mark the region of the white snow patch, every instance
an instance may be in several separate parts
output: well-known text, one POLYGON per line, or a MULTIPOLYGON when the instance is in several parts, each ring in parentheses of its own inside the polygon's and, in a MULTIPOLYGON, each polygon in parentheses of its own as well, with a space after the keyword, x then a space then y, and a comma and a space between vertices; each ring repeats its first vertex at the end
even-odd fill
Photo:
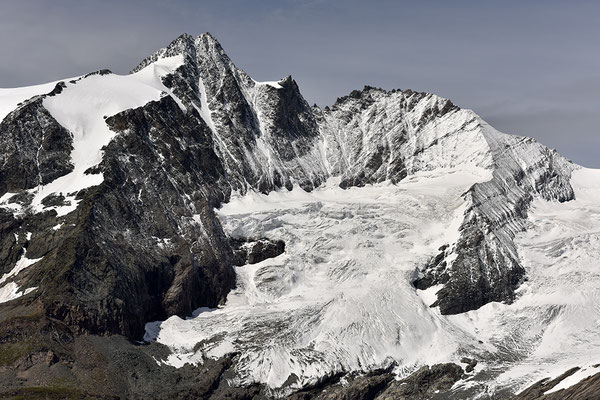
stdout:
MULTIPOLYGON (((15 282, 9 282, 0 287, 0 303, 2 303, 13 300, 29 293, 38 287, 27 288, 23 292, 15 282)), ((0 286, 10 278, 17 276, 21 271, 37 262, 43 258, 31 259, 26 258, 26 249, 24 249, 24 253, 17 262, 12 270, 4 274, 0 279, 0 286)))
POLYGON ((417 293, 419 296, 427 306, 431 306, 433 304, 437 301, 437 292, 445 285, 439 284, 441 285, 435 285, 428 288, 424 290, 417 290, 417 293))
POLYGON ((0 303, 4 303, 18 298, 27 294, 37 289, 37 287, 33 287, 25 289, 25 290, 21 292, 17 284, 13 282, 10 282, 0 288, 0 303))
MULTIPOLYGON (((59 81, 58 81, 32 86, 13 88, 0 88, 0 122, 11 112, 17 108, 18 104, 35 96, 50 93, 59 81)), ((72 80, 77 78, 71 78, 64 81, 72 80)))
POLYGON ((9 278, 15 276, 20 272, 31 265, 41 260, 43 258, 31 259, 26 258, 26 251, 24 248, 24 253, 21 257, 17 262, 12 270, 7 273, 3 274, 3 275, 0 279, 0 285, 4 282, 9 278))
POLYGON ((10 198, 15 195, 18 193, 16 193, 8 192, 1 196, 0 197, 0 208, 4 208, 9 210, 13 212, 14 213, 18 213, 22 212, 22 207, 20 204, 16 203, 9 203, 10 198))
POLYGON ((211 111, 209 107, 207 95, 206 88, 202 79, 203 78, 199 78, 199 88, 201 104, 201 108, 198 110, 201 116, 204 121, 214 134, 217 132, 213 121, 211 111))
POLYGON ((259 81, 253 80, 255 84, 259 86, 264 85, 270 86, 277 89, 281 89, 283 88, 280 83, 281 79, 280 81, 259 81))
POLYGON ((597 367, 589 366, 580 369, 573 374, 569 376, 561 381, 555 386, 551 390, 545 391, 544 395, 556 392, 563 389, 566 389, 582 381, 587 378, 596 374, 600 372, 600 371, 597 367))
POLYGON ((134 74, 121 76, 113 74, 103 75, 92 75, 75 83, 68 83, 62 93, 56 96, 44 98, 43 105, 55 119, 73 135, 73 149, 70 156, 74 167, 72 172, 32 191, 35 195, 32 204, 35 212, 43 211, 42 199, 53 193, 65 195, 68 205, 54 207, 59 217, 75 210, 79 201, 75 199, 76 193, 85 188, 98 185, 103 181, 103 174, 85 174, 86 170, 98 164, 102 159, 102 147, 107 145, 115 134, 107 125, 104 119, 125 110, 142 106, 150 101, 160 99, 162 93, 171 93, 162 83, 160 78, 172 72, 183 63, 183 57, 180 55, 161 59, 134 74))

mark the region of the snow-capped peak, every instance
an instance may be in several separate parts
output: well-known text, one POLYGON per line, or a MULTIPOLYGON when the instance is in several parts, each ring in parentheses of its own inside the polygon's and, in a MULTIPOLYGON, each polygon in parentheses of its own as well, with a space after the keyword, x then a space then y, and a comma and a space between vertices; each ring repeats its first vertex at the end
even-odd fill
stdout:
MULTIPOLYGON (((547 291, 542 270, 530 257, 549 247, 530 236, 524 250, 519 238, 533 224, 535 233, 555 223, 560 204, 575 198, 574 183, 591 218, 585 232, 593 248, 597 215, 588 198, 596 193, 594 184, 584 191, 576 185, 595 178, 536 140, 499 133, 477 115, 433 94, 406 90, 389 91, 367 86, 338 99, 330 108, 309 107, 292 76, 276 81, 257 81, 235 65, 212 34, 195 37, 184 34, 140 63, 129 75, 99 73, 46 86, 0 91, 0 113, 7 113, 1 124, 0 205, 8 219, 31 221, 45 211, 57 212, 41 216, 52 220, 44 229, 55 252, 63 234, 79 235, 80 217, 85 223, 84 247, 93 236, 94 252, 76 253, 112 276, 133 276, 125 282, 104 281, 108 298, 116 287, 142 295, 137 299, 114 301, 120 312, 95 308, 102 302, 88 302, 68 310, 83 310, 114 327, 131 326, 126 334, 141 328, 143 317, 189 313, 198 304, 216 306, 236 282, 230 260, 232 249, 220 225, 231 237, 284 239, 287 251, 277 257, 237 269, 238 286, 222 309, 186 321, 175 317, 159 324, 148 324, 148 337, 163 341, 177 352, 167 361, 173 365, 236 352, 239 383, 263 382, 276 390, 293 380, 300 387, 336 373, 397 365, 400 372, 408 372, 426 362, 454 361, 466 353, 513 362, 516 354, 496 353, 515 341, 512 328, 496 336, 481 331, 506 321, 508 327, 519 327, 520 317, 512 313, 511 302, 530 312, 532 303, 518 301, 527 289, 547 291), (552 203, 552 223, 539 223, 540 202, 552 203), (72 213, 84 198, 88 213, 72 213), (169 277, 164 285, 156 285, 156 276, 169 277), (127 314, 140 316, 135 322, 122 320, 127 314), (138 252, 150 255, 136 265, 138 252), (535 286, 524 284, 532 272, 535 286), (145 273, 148 263, 157 275, 145 273), (71 216, 77 229, 64 221, 71 216), (141 298, 157 300, 140 304, 141 298), (98 191, 82 190, 97 185, 98 191)), ((524 334, 523 346, 532 361, 541 332, 550 325, 545 320, 524 334)), ((542 304, 552 322, 552 300, 542 304)), ((15 286, 9 287, 7 298, 15 299, 15 286)), ((596 316, 593 306, 582 314, 596 316)))

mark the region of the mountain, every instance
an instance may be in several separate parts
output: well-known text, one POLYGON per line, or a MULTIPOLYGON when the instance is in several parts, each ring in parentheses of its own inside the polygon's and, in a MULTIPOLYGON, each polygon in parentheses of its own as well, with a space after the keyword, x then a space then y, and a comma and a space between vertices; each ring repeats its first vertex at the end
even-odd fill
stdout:
MULTIPOLYGON (((553 384, 582 390, 577 382, 596 373, 599 352, 595 341, 600 283, 596 269, 600 220, 600 172, 580 167, 532 139, 499 133, 474 113, 431 93, 363 87, 323 109, 308 105, 293 77, 260 83, 235 66, 216 39, 208 33, 195 38, 185 33, 123 76, 104 70, 46 85, 0 90, 0 345, 0 380, 7 396, 258 398, 271 397, 402 398, 510 396, 543 378, 573 371, 553 384)), ((552 389, 546 382, 525 393, 533 399, 552 389)))

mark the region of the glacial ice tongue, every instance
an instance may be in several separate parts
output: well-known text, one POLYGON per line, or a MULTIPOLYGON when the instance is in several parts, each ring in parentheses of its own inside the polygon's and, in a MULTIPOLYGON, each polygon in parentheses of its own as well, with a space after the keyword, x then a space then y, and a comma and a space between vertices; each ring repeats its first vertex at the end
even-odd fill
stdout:
POLYGON ((389 184, 343 190, 335 185, 338 180, 330 179, 330 185, 308 193, 298 188, 290 192, 274 192, 268 195, 253 193, 234 199, 218 211, 225 228, 231 236, 281 238, 286 242, 286 252, 281 256, 258 263, 237 268, 238 288, 229 295, 225 307, 205 312, 187 321, 174 316, 159 325, 148 324, 148 338, 155 334, 157 340, 172 347, 177 353, 169 359, 173 366, 200 360, 205 356, 218 357, 233 351, 240 352, 239 370, 241 383, 263 382, 274 388, 281 387, 292 374, 298 377, 297 387, 312 383, 325 375, 344 370, 362 370, 389 365, 394 362, 407 369, 457 358, 457 350, 466 344, 476 345, 475 338, 455 335, 436 309, 425 303, 411 284, 417 266, 422 265, 441 245, 455 243, 467 205, 461 194, 473 183, 491 178, 489 171, 474 167, 471 171, 440 170, 417 174, 394 186, 389 184), (198 342, 205 343, 197 352, 191 351, 198 342))
POLYGON ((523 388, 547 376, 556 376, 576 365, 590 367, 600 358, 600 346, 596 346, 599 332, 596 321, 600 320, 600 277, 596 263, 600 256, 600 171, 581 169, 574 172, 572 181, 578 200, 562 203, 536 199, 527 220, 528 230, 517 238, 518 251, 529 276, 514 304, 490 303, 477 310, 445 317, 429 305, 435 300, 436 287, 421 292, 410 285, 416 270, 443 245, 455 243, 467 204, 461 195, 472 183, 490 180, 489 170, 474 168, 469 171, 438 170, 414 175, 396 185, 385 184, 341 190, 331 178, 328 185, 308 194, 300 189, 266 195, 251 193, 234 199, 218 212, 230 236, 282 238, 286 243, 286 253, 276 258, 237 268, 238 286, 220 309, 200 310, 197 316, 185 320, 178 317, 147 325, 147 336, 169 346, 174 352, 166 362, 174 366, 201 362, 206 357, 219 357, 234 351, 239 353, 239 383, 264 382, 281 395, 337 371, 367 370, 396 363, 399 375, 405 375, 422 365, 459 361, 464 355, 480 360, 475 372, 457 385, 457 390, 523 388), (294 375, 298 378, 292 386, 281 388, 294 375))

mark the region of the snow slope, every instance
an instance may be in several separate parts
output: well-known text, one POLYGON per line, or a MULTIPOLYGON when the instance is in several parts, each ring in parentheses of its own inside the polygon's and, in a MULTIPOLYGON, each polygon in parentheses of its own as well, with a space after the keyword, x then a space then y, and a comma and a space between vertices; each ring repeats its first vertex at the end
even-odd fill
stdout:
MULTIPOLYGON (((600 344, 597 339, 600 334, 600 202, 600 170, 582 169, 573 172, 571 183, 575 191, 576 200, 562 203, 536 199, 527 219, 527 230, 519 235, 516 241, 520 258, 527 271, 528 280, 520 287, 518 300, 510 305, 490 303, 475 311, 448 317, 448 320, 493 346, 489 354, 480 353, 479 358, 488 360, 488 367, 495 372, 493 382, 465 382, 464 386, 479 387, 478 392, 483 392, 486 385, 491 392, 509 386, 518 391, 545 377, 557 377, 572 367, 581 366, 590 374, 600 358, 600 344)), ((586 377, 585 373, 579 372, 569 378, 569 386, 586 377)))
MULTIPOLYGON (((411 176, 395 186, 387 183, 344 190, 330 184, 309 194, 299 189, 265 195, 253 193, 235 199, 218 211, 226 229, 232 236, 282 238, 286 243, 286 253, 276 258, 237 268, 238 286, 222 309, 198 310, 196 317, 185 320, 177 317, 147 325, 147 340, 155 339, 170 346, 174 352, 166 362, 176 366, 235 351, 241 353, 239 366, 240 383, 265 382, 280 396, 336 371, 365 370, 397 363, 396 371, 402 376, 425 364, 460 360, 464 355, 480 360, 475 372, 455 386, 454 391, 483 396, 509 388, 515 391, 547 376, 555 377, 574 366, 585 367, 588 373, 600 358, 600 269, 600 170, 577 169, 571 177, 577 200, 563 203, 536 199, 527 219, 528 230, 517 238, 518 251, 530 279, 519 289, 519 297, 514 304, 489 303, 480 309, 457 315, 445 316, 429 306, 435 299, 435 287, 425 291, 415 290, 410 284, 416 269, 436 253, 439 246, 456 240, 467 204, 461 195, 472 183, 490 180, 489 170, 474 168, 468 170, 440 169, 411 176)), ((579 372, 567 386, 588 375, 579 372)))
MULTIPOLYGON (((51 92, 59 81, 53 82, 38 85, 14 88, 0 88, 0 122, 22 102, 35 96, 45 94, 51 92)), ((70 78, 73 79, 78 79, 76 78, 70 78)))
MULTIPOLYGON (((498 383, 523 381, 523 386, 533 382, 535 377, 549 376, 555 378, 568 369, 577 366, 587 369, 591 374, 600 357, 600 301, 600 170, 582 168, 573 172, 571 183, 575 191, 576 200, 564 203, 550 202, 539 199, 535 201, 528 219, 528 230, 520 236, 518 241, 519 253, 527 269, 529 280, 522 288, 519 300, 505 311, 508 315, 536 322, 525 325, 515 326, 510 334, 525 337, 528 344, 527 357, 515 367, 500 375, 498 383)), ((586 377, 583 371, 574 375, 569 386, 586 377)))
MULTIPOLYGON (((127 109, 139 107, 166 94, 172 95, 162 82, 161 78, 177 69, 184 62, 181 55, 159 59, 138 72, 129 75, 101 74, 93 74, 78 80, 68 82, 61 94, 43 99, 43 105, 57 121, 73 135, 71 158, 74 168, 70 173, 58 178, 46 185, 30 190, 34 195, 32 203, 33 210, 37 212, 54 208, 60 217, 74 210, 79 202, 75 198, 78 191, 102 183, 103 177, 101 173, 93 174, 85 172, 102 161, 102 148, 115 136, 105 123, 104 119, 127 109), (53 193, 65 195, 67 205, 43 208, 42 199, 53 193)), ((25 96, 22 91, 16 91, 12 97, 13 101, 20 95, 25 96)), ((9 204, 1 204, 4 208, 20 209, 9 204)), ((7 194, 0 199, 5 201, 13 194, 7 194)), ((43 92, 47 85, 34 88, 43 92)), ((32 88, 27 94, 34 93, 32 88)))
POLYGON ((266 195, 253 193, 233 200, 219 211, 227 232, 234 236, 282 239, 286 242, 286 253, 276 258, 238 268, 238 288, 229 295, 226 305, 222 309, 206 311, 187 321, 175 316, 162 323, 147 324, 147 337, 169 345, 176 351, 167 362, 178 366, 210 356, 217 357, 234 350, 242 353, 239 369, 242 383, 264 382, 275 389, 283 386, 293 373, 298 379, 291 387, 301 387, 331 373, 346 370, 364 370, 387 365, 396 360, 407 372, 421 365, 456 359, 462 336, 453 335, 444 320, 423 301, 411 284, 416 267, 422 264, 444 244, 457 240, 466 205, 461 195, 473 183, 490 179, 489 171, 474 167, 468 171, 442 169, 414 175, 395 186, 386 183, 370 187, 341 190, 333 178, 327 186, 308 193, 298 188, 290 192, 277 192, 266 195), (196 354, 191 350, 198 342, 205 343, 196 354))

